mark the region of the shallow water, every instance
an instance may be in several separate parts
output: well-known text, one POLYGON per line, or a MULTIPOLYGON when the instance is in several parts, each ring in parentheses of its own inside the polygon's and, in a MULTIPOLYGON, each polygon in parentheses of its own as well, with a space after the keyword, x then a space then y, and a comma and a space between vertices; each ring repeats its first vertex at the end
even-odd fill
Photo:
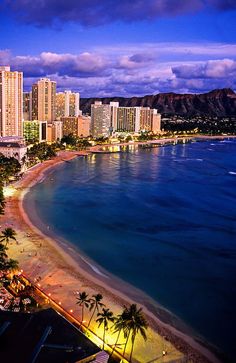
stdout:
POLYGON ((102 154, 74 160, 59 167, 40 184, 36 185, 27 197, 36 199, 38 216, 57 233, 78 246, 86 254, 104 268, 141 289, 181 318, 190 325, 200 334, 219 347, 232 358, 236 353, 235 336, 236 316, 235 312, 236 292, 236 141, 221 141, 184 144, 147 149, 131 148, 124 153, 102 154))

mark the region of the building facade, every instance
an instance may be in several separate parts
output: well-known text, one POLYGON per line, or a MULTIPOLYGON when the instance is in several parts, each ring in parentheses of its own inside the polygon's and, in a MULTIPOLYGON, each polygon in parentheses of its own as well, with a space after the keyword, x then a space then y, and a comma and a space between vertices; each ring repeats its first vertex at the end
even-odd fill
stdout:
POLYGON ((23 105, 23 72, 11 71, 9 67, 0 67, 0 136, 22 136, 23 105))
POLYGON ((64 91, 66 92, 61 92, 56 94, 56 120, 60 120, 61 117, 77 117, 81 114, 80 107, 80 94, 69 91, 64 91))
POLYGON ((95 103, 91 105, 91 135, 96 138, 103 137, 108 137, 111 135, 112 131, 111 116, 112 106, 105 104, 101 104, 103 103, 99 101, 95 101, 95 103))
POLYGON ((78 137, 78 117, 63 117, 61 118, 62 124, 62 132, 63 136, 67 136, 71 134, 76 137, 78 137))
POLYGON ((37 83, 33 84, 32 89, 32 118, 35 120, 43 120, 49 122, 49 123, 55 120, 56 98, 56 82, 52 81, 47 78, 41 78, 37 83))
POLYGON ((118 107, 117 110, 117 125, 113 127, 115 132, 127 132, 134 133, 134 132, 138 133, 140 131, 139 130, 140 108, 136 107, 118 107))
POLYGON ((140 110, 140 131, 152 131, 153 133, 157 133, 161 131, 161 116, 157 111, 156 109, 151 109, 148 107, 141 107, 140 110))
POLYGON ((32 120, 32 92, 23 92, 23 120, 27 121, 32 120))
POLYGON ((93 137, 110 136, 111 134, 124 132, 127 133, 135 133, 137 134, 142 131, 150 131, 156 133, 161 132, 161 115, 157 113, 157 109, 151 109, 148 107, 120 107, 118 102, 112 102, 108 105, 103 105, 102 102, 98 101, 91 105, 91 133, 93 137))
POLYGON ((91 116, 85 116, 83 115, 78 117, 78 137, 86 137, 90 136, 91 116))
POLYGON ((16 159, 21 163, 23 162, 23 159, 26 155, 27 151, 27 147, 23 138, 21 137, 0 137, 0 153, 4 155, 4 156, 8 158, 13 157, 16 159))
POLYGON ((30 143, 41 142, 47 141, 47 122, 45 121, 41 121, 36 120, 32 121, 23 121, 23 135, 26 141, 30 143))
POLYGON ((63 135, 62 132, 62 121, 54 121, 50 124, 47 124, 47 141, 51 143, 58 141, 60 141, 63 135))

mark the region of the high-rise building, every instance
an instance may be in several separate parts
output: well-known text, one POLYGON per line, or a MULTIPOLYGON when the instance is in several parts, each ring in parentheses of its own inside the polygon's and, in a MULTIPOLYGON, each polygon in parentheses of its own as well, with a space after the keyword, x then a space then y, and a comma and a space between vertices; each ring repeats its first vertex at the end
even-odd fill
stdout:
POLYGON ((160 132, 161 115, 157 113, 157 109, 151 109, 148 107, 120 107, 118 102, 112 102, 108 105, 103 105, 101 101, 96 101, 95 104, 91 105, 91 133, 93 137, 109 136, 113 133, 118 132, 138 133, 141 131, 151 131, 155 133, 160 132))
POLYGON ((151 131, 155 134, 160 133, 161 129, 161 114, 158 113, 156 109, 151 110, 153 111, 152 118, 152 126, 151 131))
POLYGON ((117 127, 116 125, 115 131, 122 132, 129 132, 134 133, 134 132, 138 133, 139 131, 140 107, 118 107, 117 112, 117 127))
POLYGON ((23 92, 23 120, 28 121, 28 120, 32 120, 32 92, 23 92))
POLYGON ((56 118, 59 119, 62 117, 77 117, 81 114, 80 107, 80 94, 69 91, 64 91, 66 92, 61 92, 56 94, 56 118))
POLYGON ((23 121, 23 135, 26 141, 33 143, 38 142, 42 142, 47 140, 47 122, 45 121, 41 121, 35 120, 33 121, 23 121))
POLYGON ((143 131, 153 131, 151 132, 156 133, 160 132, 161 128, 161 116, 157 111, 156 109, 151 109, 148 107, 141 107, 140 110, 140 130, 143 131))
POLYGON ((32 118, 36 120, 43 120, 49 122, 49 123, 55 120, 56 97, 56 82, 52 81, 47 78, 42 78, 36 83, 32 86, 32 118))
POLYGON ((37 83, 32 85, 32 120, 37 120, 38 118, 38 85, 37 83))
POLYGON ((22 136, 23 105, 23 73, 16 71, 11 71, 9 66, 5 67, 0 67, 0 136, 22 136))
POLYGON ((62 121, 54 121, 50 124, 47 124, 47 141, 49 142, 53 142, 60 141, 63 135, 62 132, 62 121))
POLYGON ((94 137, 108 137, 110 136, 112 132, 111 117, 111 106, 106 104, 101 104, 103 103, 99 101, 95 101, 95 103, 91 105, 91 135, 94 137))
POLYGON ((86 116, 82 115, 78 117, 78 137, 86 137, 90 136, 91 116, 86 116))
POLYGON ((78 117, 63 117, 61 118, 62 124, 62 132, 63 136, 67 136, 71 134, 76 137, 78 137, 78 117))

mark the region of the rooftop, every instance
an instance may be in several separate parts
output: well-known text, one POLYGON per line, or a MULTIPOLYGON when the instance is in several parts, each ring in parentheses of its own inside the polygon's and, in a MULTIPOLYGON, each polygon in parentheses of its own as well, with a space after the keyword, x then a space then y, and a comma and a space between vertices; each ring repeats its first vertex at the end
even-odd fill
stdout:
POLYGON ((50 308, 33 314, 25 313, 18 313, 7 311, 0 311, 0 361, 10 363, 74 363, 91 356, 91 361, 101 350, 75 327, 55 311, 50 308))

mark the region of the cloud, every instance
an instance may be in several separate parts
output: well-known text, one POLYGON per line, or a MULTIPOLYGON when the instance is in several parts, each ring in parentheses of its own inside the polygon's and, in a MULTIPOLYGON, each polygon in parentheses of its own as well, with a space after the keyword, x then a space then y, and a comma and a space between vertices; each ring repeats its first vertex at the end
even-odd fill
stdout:
POLYGON ((61 76, 65 75, 69 76, 88 77, 100 74, 107 73, 109 67, 109 63, 102 55, 86 52, 76 55, 68 53, 66 54, 60 54, 49 52, 43 52, 38 56, 11 56, 11 53, 7 50, 0 51, 0 64, 11 64, 12 68, 22 71, 26 77, 39 77, 55 73, 61 76))
POLYGON ((21 55, 14 56, 9 50, 0 50, 0 65, 10 65, 13 70, 23 71, 25 89, 30 89, 33 82, 42 77, 48 77, 56 81, 58 90, 69 89, 79 91, 83 97, 100 96, 130 96, 150 94, 155 94, 159 92, 185 92, 196 93, 208 91, 214 88, 230 87, 236 89, 236 45, 210 44, 206 45, 202 44, 181 44, 171 43, 169 44, 142 44, 138 46, 130 45, 114 48, 107 47, 90 49, 86 52, 75 54, 67 53, 43 52, 37 56, 21 55), (205 53, 199 61, 199 54, 207 48, 209 54, 205 53), (186 61, 180 61, 181 57, 184 51, 186 61), (221 57, 228 53, 228 57, 221 57), (211 59, 217 56, 219 59, 211 59), (193 52, 189 53, 192 48, 193 52))
POLYGON ((181 1, 177 0, 123 0, 121 1, 113 0, 42 0, 38 1, 26 0, 3 0, 3 4, 12 12, 19 21, 26 23, 33 24, 37 26, 44 27, 63 24, 68 22, 72 22, 86 26, 97 26, 117 21, 128 22, 132 21, 153 20, 162 17, 171 17, 186 14, 206 9, 214 9, 218 11, 224 11, 236 8, 235 0, 185 0, 181 1))
POLYGON ((236 77, 236 61, 229 59, 225 59, 221 60, 210 60, 206 62, 197 64, 187 65, 189 64, 172 67, 173 72, 177 78, 188 79, 192 78, 193 79, 209 79, 213 78, 218 79, 236 77))

